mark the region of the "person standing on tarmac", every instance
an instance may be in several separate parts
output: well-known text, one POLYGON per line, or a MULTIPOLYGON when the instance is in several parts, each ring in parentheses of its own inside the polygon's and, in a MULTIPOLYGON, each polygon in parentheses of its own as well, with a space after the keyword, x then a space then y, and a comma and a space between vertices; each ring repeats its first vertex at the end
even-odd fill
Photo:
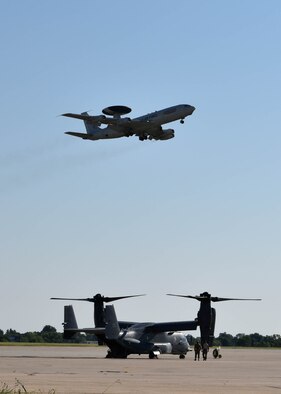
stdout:
POLYGON ((207 360, 207 355, 209 350, 209 346, 207 342, 204 342, 202 350, 203 358, 203 360, 207 360))
POLYGON ((195 362, 197 358, 199 362, 200 359, 200 356, 201 346, 198 340, 197 340, 195 344, 194 343, 194 348, 195 356, 194 360, 195 362))

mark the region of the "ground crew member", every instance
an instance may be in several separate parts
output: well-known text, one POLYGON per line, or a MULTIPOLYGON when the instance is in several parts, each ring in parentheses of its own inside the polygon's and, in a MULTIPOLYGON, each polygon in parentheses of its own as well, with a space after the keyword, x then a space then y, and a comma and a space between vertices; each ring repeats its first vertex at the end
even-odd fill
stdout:
POLYGON ((196 341, 195 345, 194 343, 194 348, 195 356, 194 360, 195 362, 197 358, 199 362, 200 359, 200 356, 201 346, 199 342, 200 341, 196 341))
POLYGON ((209 350, 209 346, 207 342, 206 341, 203 345, 202 353, 203 355, 203 360, 207 360, 207 355, 209 350))

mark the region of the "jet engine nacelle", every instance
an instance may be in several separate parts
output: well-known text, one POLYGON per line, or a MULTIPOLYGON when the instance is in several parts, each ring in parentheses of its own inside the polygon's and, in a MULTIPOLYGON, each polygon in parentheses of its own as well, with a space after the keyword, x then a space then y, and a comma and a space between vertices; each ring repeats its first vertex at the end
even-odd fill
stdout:
POLYGON ((163 133, 159 139, 162 140, 167 140, 173 138, 174 138, 174 130, 172 129, 165 129, 167 130, 162 130, 163 133))

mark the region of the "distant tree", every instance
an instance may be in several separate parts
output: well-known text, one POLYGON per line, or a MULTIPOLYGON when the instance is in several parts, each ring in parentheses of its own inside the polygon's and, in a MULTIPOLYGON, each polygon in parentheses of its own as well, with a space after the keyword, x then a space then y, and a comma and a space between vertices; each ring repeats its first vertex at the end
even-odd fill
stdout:
MULTIPOLYGON (((63 333, 58 333, 56 329, 50 325, 45 325, 41 332, 28 332, 21 334, 15 330, 9 328, 5 333, 0 328, 0 342, 36 342, 61 343, 65 342, 74 343, 85 343, 89 341, 96 341, 97 339, 94 335, 79 333, 75 334, 73 338, 65 340, 63 337, 63 333)), ((214 338, 213 346, 235 346, 252 347, 250 346, 259 347, 281 347, 281 335, 277 334, 269 336, 263 336, 257 333, 247 335, 240 333, 234 337, 230 334, 225 333, 220 333, 218 337, 214 338)), ((189 334, 186 336, 190 345, 194 345, 195 341, 200 339, 200 337, 194 337, 189 334)))
POLYGON ((258 347, 260 346, 264 346, 265 344, 264 337, 261 335, 257 333, 253 333, 255 334, 250 334, 251 341, 251 345, 250 346, 258 347))
POLYGON ((234 341, 236 347, 237 346, 247 346, 245 347, 251 346, 252 342, 251 337, 249 335, 241 334, 237 334, 234 341))
POLYGON ((17 332, 18 331, 12 329, 8 329, 5 334, 4 337, 7 341, 14 342, 19 342, 20 340, 20 336, 21 334, 17 332))
POLYGON ((42 330, 41 333, 55 333, 57 332, 56 328, 50 325, 45 325, 42 330))
POLYGON ((82 333, 78 333, 75 335, 74 342, 77 343, 86 343, 88 340, 86 334, 82 333))
POLYGON ((213 341, 213 346, 217 347, 221 345, 221 343, 219 339, 218 338, 214 338, 213 341))
POLYGON ((21 334, 21 339, 20 337, 21 342, 41 343, 44 342, 43 337, 42 339, 41 333, 37 332, 27 332, 23 334, 21 334))
POLYGON ((61 333, 57 333, 57 329, 49 325, 45 325, 47 326, 44 326, 41 332, 41 336, 44 342, 52 343, 56 343, 63 342, 63 338, 61 333))
POLYGON ((221 346, 234 346, 234 339, 232 335, 225 332, 219 334, 218 338, 217 338, 221 346))
MULTIPOLYGON (((269 337, 271 346, 281 347, 281 335, 275 334, 273 336, 269 337)), ((267 338, 269 338, 267 337, 265 337, 267 338)))
POLYGON ((83 333, 76 333, 76 334, 71 337, 72 338, 63 339, 63 342, 66 343, 85 343, 91 339, 86 338, 88 337, 83 333))
POLYGON ((98 338, 93 334, 86 334, 85 339, 87 342, 97 342, 98 340, 98 338))

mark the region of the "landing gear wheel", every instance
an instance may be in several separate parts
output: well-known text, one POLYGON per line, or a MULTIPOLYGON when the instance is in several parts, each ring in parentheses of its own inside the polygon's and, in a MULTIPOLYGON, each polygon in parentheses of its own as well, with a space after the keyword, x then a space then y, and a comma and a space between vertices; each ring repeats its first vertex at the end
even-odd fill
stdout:
POLYGON ((181 119, 180 122, 182 124, 184 124, 184 119, 181 119))
POLYGON ((182 354, 178 357, 181 359, 185 359, 185 355, 183 354, 182 354))

